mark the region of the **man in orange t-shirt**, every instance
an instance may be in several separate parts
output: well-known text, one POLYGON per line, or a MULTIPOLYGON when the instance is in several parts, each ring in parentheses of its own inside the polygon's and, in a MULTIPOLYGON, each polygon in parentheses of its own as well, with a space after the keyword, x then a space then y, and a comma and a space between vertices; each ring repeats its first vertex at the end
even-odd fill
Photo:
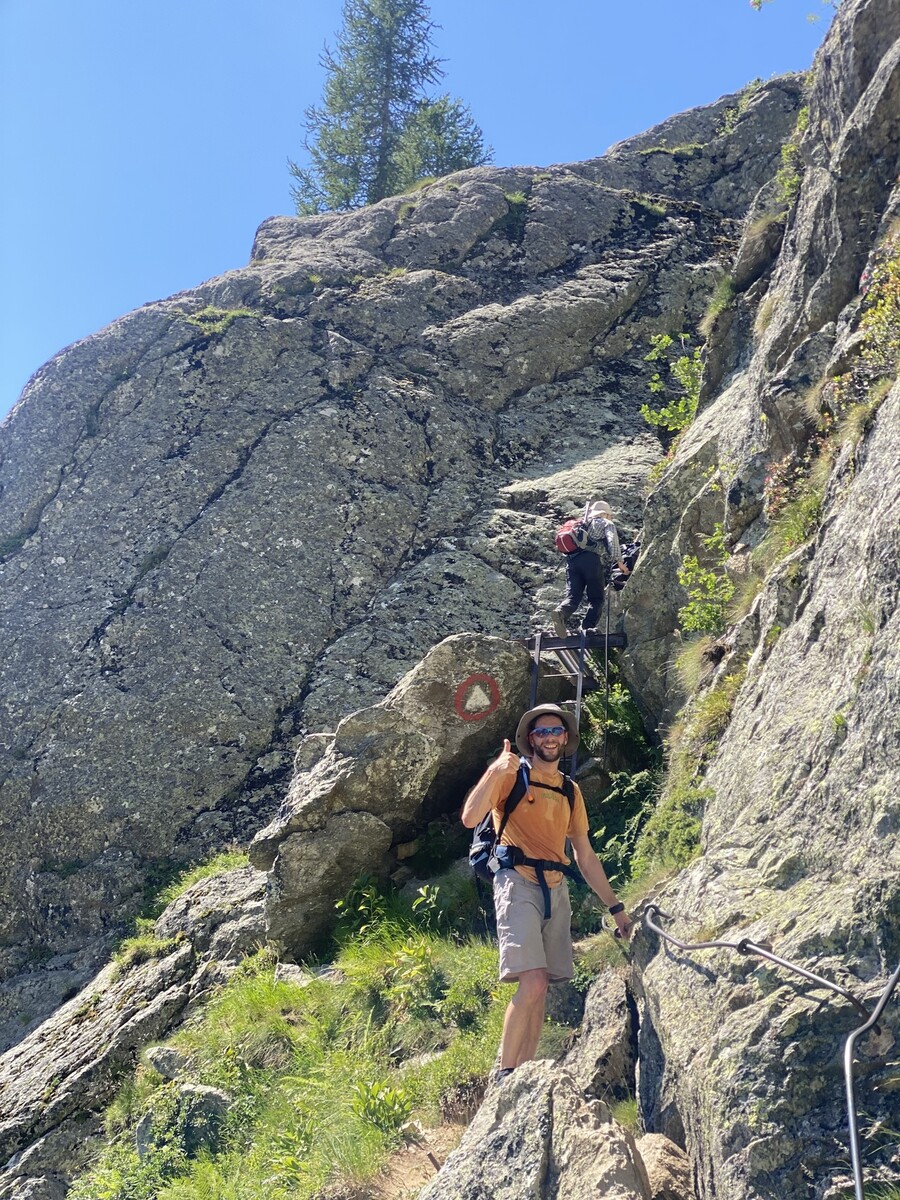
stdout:
MULTIPOLYGON (((544 878, 549 889, 550 915, 546 916, 544 893, 533 868, 524 865, 498 870, 494 877, 494 897, 500 954, 500 981, 519 983, 505 1014, 497 1079, 534 1056, 543 1024, 548 983, 573 977, 570 901, 562 872, 547 870, 544 878)), ((529 791, 508 816, 500 844, 518 847, 525 857, 569 864, 564 849, 569 838, 576 862, 585 880, 614 915, 619 934, 627 939, 632 925, 623 905, 618 902, 590 842, 586 810, 580 789, 574 784, 574 804, 570 809, 558 760, 577 747, 579 736, 573 715, 550 703, 525 712, 516 731, 516 746, 530 762, 529 791)), ((502 752, 467 796, 461 814, 463 824, 473 829, 491 809, 496 830, 500 828, 505 800, 512 790, 522 764, 506 739, 502 752)))

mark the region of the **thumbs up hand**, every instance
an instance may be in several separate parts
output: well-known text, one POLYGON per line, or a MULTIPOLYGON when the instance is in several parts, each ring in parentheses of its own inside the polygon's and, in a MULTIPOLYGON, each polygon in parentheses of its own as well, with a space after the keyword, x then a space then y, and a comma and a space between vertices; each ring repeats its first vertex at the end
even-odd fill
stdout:
POLYGON ((518 754, 512 751, 509 739, 504 739, 503 749, 498 757, 491 765, 490 770, 492 774, 504 776, 513 776, 517 773, 520 764, 518 754))

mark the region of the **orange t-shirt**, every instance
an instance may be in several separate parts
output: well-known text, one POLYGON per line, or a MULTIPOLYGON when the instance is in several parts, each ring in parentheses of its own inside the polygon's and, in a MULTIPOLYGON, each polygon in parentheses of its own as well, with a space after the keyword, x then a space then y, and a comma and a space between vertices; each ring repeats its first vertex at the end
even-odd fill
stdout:
MULTIPOLYGON (((541 763, 532 765, 529 790, 511 813, 503 832, 501 843, 519 847, 527 857, 554 861, 569 864, 570 860, 565 854, 566 838, 588 834, 588 820, 583 797, 578 785, 574 783, 575 801, 571 811, 567 797, 561 792, 547 790, 541 783, 562 788, 562 776, 558 767, 541 763)), ((503 802, 512 790, 515 780, 501 776, 492 781, 491 805, 495 830, 499 828, 503 813, 503 802)), ((557 887, 564 877, 561 872, 547 871, 544 876, 549 887, 557 887)), ((534 868, 520 866, 515 868, 523 877, 534 883, 538 882, 534 868)))

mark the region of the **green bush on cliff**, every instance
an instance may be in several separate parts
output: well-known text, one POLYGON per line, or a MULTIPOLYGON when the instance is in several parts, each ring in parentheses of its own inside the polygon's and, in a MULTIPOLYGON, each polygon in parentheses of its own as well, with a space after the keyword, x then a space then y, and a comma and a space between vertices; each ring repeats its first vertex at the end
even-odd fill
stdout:
POLYGON ((224 309, 213 306, 207 306, 191 314, 183 314, 187 323, 202 331, 205 336, 209 337, 218 336, 224 334, 233 322, 239 318, 259 318, 260 314, 246 308, 224 309))
POLYGON ((742 665, 720 679, 710 688, 687 705, 670 731, 666 748, 666 772, 659 801, 643 828, 634 848, 631 864, 632 875, 636 878, 662 868, 678 869, 688 864, 699 853, 703 811, 715 793, 704 781, 706 765, 729 724, 736 700, 746 675, 746 666, 742 665))
POLYGON ((659 790, 660 774, 660 753, 649 744, 639 710, 615 663, 611 663, 609 670, 609 695, 600 689, 590 694, 583 705, 581 733, 585 750, 597 759, 609 758, 623 769, 610 771, 608 786, 600 797, 587 803, 592 839, 613 887, 621 887, 631 878, 634 848, 643 828, 653 811, 659 790))
POLYGON ((667 333, 650 336, 652 349, 645 357, 645 361, 664 365, 668 374, 677 386, 677 390, 671 394, 672 383, 667 383, 660 371, 654 373, 648 385, 653 394, 667 397, 667 403, 658 409, 652 409, 648 404, 641 405, 640 413, 648 423, 671 433, 678 433, 691 424, 697 412, 702 373, 701 351, 699 347, 690 350, 690 339, 684 332, 673 336, 667 333), (672 349, 676 344, 676 338, 681 352, 672 349))
POLYGON ((809 392, 806 408, 816 427, 802 446, 770 464, 764 483, 764 510, 771 529, 760 550, 760 557, 769 567, 813 537, 821 524, 825 494, 839 446, 849 443, 854 449, 872 426, 874 417, 897 376, 900 365, 900 229, 895 227, 875 254, 873 265, 867 270, 858 324, 860 337, 854 357, 842 375, 823 380, 809 392))
POLYGON ((678 581, 688 594, 688 603, 679 609, 678 616, 682 631, 715 634, 724 631, 729 605, 735 593, 735 585, 723 568, 729 557, 723 524, 717 523, 712 534, 701 539, 709 561, 707 565, 702 565, 696 555, 686 555, 678 572, 678 581))
POLYGON ((809 125, 809 106, 804 106, 799 111, 795 127, 791 137, 781 148, 781 165, 775 176, 777 201, 784 208, 792 207, 800 192, 804 169, 799 144, 809 125))

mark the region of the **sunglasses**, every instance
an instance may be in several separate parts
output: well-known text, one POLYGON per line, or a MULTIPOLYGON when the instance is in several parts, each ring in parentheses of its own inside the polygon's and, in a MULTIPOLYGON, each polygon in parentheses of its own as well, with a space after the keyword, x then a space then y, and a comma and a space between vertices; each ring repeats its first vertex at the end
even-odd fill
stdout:
POLYGON ((542 738, 553 736, 560 736, 567 732, 563 725, 556 725, 554 726, 542 726, 536 727, 531 730, 532 734, 542 738))

